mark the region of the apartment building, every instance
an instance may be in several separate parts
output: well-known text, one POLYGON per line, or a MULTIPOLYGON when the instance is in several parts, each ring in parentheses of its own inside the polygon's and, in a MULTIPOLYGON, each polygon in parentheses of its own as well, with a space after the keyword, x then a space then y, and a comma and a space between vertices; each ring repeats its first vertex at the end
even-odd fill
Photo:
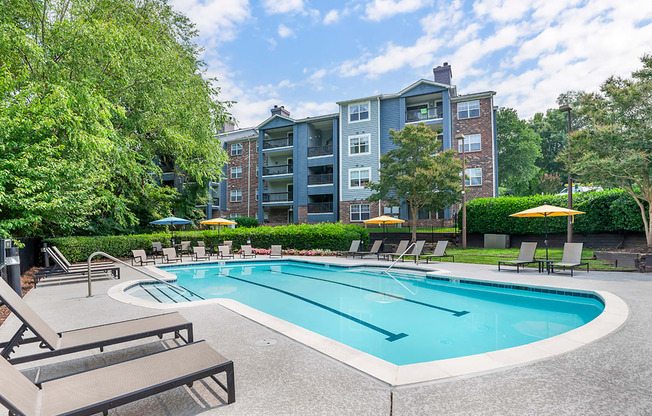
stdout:
MULTIPOLYGON (((454 148, 462 158, 462 145, 455 137, 461 134, 465 136, 464 147, 467 162, 466 177, 467 200, 497 195, 496 112, 493 101, 494 91, 460 95, 452 82, 452 67, 446 63, 433 69, 433 80, 420 79, 399 92, 338 101, 339 113, 293 120, 289 111, 282 106, 274 106, 268 119, 255 127, 222 133, 220 136, 231 159, 225 171, 226 178, 220 185, 220 215, 231 217, 240 215, 257 216, 260 222, 276 224, 331 222, 358 223, 375 215, 390 214, 407 220, 410 216, 406 206, 397 207, 368 201, 370 193, 363 185, 379 179, 380 156, 395 147, 390 139, 390 130, 400 131, 405 125, 422 123, 438 133, 444 150, 454 148)), ((459 207, 455 206, 437 213, 420 212, 418 218, 419 226, 449 226, 459 207)))

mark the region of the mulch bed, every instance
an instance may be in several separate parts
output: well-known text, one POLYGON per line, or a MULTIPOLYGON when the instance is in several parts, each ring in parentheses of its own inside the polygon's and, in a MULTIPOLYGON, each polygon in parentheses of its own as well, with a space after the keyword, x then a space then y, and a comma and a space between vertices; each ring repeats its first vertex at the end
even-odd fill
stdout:
MULTIPOLYGON (((25 296, 27 292, 33 288, 33 276, 41 267, 33 267, 21 276, 22 295, 25 296)), ((10 314, 10 310, 6 306, 2 306, 0 309, 0 326, 10 314)))

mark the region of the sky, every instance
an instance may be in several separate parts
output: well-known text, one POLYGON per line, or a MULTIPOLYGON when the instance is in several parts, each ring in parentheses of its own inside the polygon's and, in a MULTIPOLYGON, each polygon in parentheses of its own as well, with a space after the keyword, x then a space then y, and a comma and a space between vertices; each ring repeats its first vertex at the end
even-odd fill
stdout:
POLYGON ((395 93, 420 79, 433 79, 432 68, 447 62, 452 66, 452 82, 461 94, 495 90, 495 105, 516 108, 522 119, 555 107, 558 94, 571 90, 595 91, 611 75, 626 77, 641 66, 640 56, 652 53, 652 0, 354 0, 346 1, 284 0, 169 0, 174 8, 191 18, 199 32, 196 42, 202 47, 207 76, 218 78, 219 100, 235 102, 231 110, 240 128, 256 126, 269 117, 271 106, 284 105, 294 119, 338 112, 337 102, 384 93, 395 93))

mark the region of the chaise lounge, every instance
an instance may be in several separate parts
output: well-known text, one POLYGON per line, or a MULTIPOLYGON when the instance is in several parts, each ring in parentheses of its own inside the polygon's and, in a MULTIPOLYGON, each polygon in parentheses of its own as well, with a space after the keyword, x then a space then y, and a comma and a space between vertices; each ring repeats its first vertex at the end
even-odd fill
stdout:
POLYGON ((537 263, 539 266, 539 271, 541 271, 541 263, 535 259, 535 255, 537 244, 536 242, 523 242, 520 247, 519 254, 517 260, 498 261, 498 271, 500 271, 501 265, 509 265, 516 266, 517 273, 519 273, 519 268, 528 264, 537 263))
POLYGON ((582 262, 581 257, 582 255, 583 243, 565 243, 564 245, 561 262, 555 263, 550 263, 550 272, 554 274, 554 268, 570 269, 572 278, 573 274, 573 270, 578 267, 586 265, 586 270, 588 274, 589 270, 589 263, 585 262, 582 262))
POLYGON ((430 259, 440 259, 448 257, 451 257, 454 263, 454 255, 450 255, 446 254, 446 249, 448 244, 448 240, 441 240, 438 241, 433 254, 419 256, 426 259, 427 264, 429 264, 430 259))

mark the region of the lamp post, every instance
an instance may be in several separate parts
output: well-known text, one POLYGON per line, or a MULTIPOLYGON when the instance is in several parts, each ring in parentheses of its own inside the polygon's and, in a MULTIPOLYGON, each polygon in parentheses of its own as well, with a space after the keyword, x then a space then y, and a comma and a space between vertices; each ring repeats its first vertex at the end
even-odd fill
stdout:
POLYGON ((467 244, 466 219, 466 197, 465 186, 466 178, 465 173, 466 169, 465 158, 465 147, 464 143, 465 137, 463 134, 458 133, 455 137, 457 141, 461 140, 462 154, 463 169, 462 180, 462 231, 461 229, 462 237, 462 248, 466 250, 467 244))
MULTIPOLYGON (((571 161, 571 155, 570 151, 571 139, 571 107, 566 104, 559 106, 559 111, 568 113, 568 198, 567 205, 568 209, 572 209, 572 184, 571 161)), ((572 242, 573 233, 573 229, 572 216, 568 216, 567 231, 567 242, 572 242)))

